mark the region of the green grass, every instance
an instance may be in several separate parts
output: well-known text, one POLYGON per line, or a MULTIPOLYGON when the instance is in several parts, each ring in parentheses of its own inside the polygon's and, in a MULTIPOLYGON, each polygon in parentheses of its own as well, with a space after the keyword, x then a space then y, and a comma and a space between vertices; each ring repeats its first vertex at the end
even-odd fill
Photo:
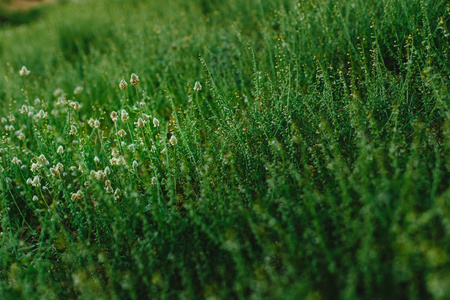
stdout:
POLYGON ((207 1, 203 0, 137 1, 99 0, 65 4, 47 9, 44 17, 27 25, 0 29, 0 134, 1 197, 0 210, 0 299, 141 299, 145 298, 366 299, 450 299, 450 32, 450 5, 444 0, 353 0, 343 1, 321 0, 207 1), (138 74, 141 84, 132 87, 129 80, 132 72, 138 74), (18 75, 23 64, 31 71, 29 76, 18 75), (142 128, 137 125, 144 114, 151 116, 142 128), (122 78, 129 82, 126 91, 118 88, 122 78), (120 112, 115 124, 110 117, 112 111, 120 112), (122 108, 129 114, 126 122, 121 121, 122 108), (193 90, 196 80, 202 84, 202 90, 193 90), (73 92, 80 85, 82 93, 73 92), (178 143, 169 142, 174 135, 178 143))

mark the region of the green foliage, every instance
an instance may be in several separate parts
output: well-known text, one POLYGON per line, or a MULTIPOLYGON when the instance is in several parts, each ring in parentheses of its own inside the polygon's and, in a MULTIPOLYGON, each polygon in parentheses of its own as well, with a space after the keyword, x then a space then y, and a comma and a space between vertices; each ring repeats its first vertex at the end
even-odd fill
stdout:
POLYGON ((0 144, 1 195, 0 210, 0 297, 9 299, 60 298, 132 299, 151 298, 412 299, 446 299, 450 297, 450 154, 449 31, 450 7, 445 0, 324 1, 165 1, 98 1, 57 6, 46 18, 32 24, 0 30, 3 53, 0 68, 1 133, 0 144), (129 80, 131 72, 139 76, 140 84, 134 87, 129 80), (29 76, 18 75, 23 64, 31 71, 29 76), (127 90, 118 89, 121 78, 129 84, 127 90), (194 89, 196 80, 202 84, 202 90, 194 89))

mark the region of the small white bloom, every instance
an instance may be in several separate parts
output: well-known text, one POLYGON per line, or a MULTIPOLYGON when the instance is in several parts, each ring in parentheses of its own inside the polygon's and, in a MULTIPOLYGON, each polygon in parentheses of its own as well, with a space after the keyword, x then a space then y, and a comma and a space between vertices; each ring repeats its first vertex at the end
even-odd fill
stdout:
POLYGON ((126 123, 129 117, 129 116, 125 109, 122 109, 121 112, 121 118, 122 122, 126 123))
POLYGON ((69 135, 76 135, 77 133, 77 128, 73 125, 71 125, 71 128, 69 132, 69 135))
POLYGON ((115 148, 113 148, 112 151, 111 155, 114 157, 116 157, 121 153, 115 148))
POLYGON ((118 131, 117 134, 118 135, 121 137, 125 137, 127 133, 126 132, 126 131, 122 129, 118 131))
POLYGON ((111 185, 107 185, 105 188, 106 192, 109 193, 113 193, 113 187, 112 189, 111 185))
POLYGON ((134 168, 134 169, 138 167, 138 163, 135 159, 132 164, 132 168, 134 168))
POLYGON ((157 184, 157 178, 156 177, 152 177, 151 182, 152 186, 153 185, 157 184))
POLYGON ((28 112, 28 106, 24 105, 23 104, 20 110, 19 108, 19 112, 22 114, 27 114, 28 112))
POLYGON ((117 121, 118 117, 118 113, 116 111, 112 111, 110 115, 111 118, 114 123, 117 121))
POLYGON ((126 165, 126 162, 123 156, 121 156, 123 155, 119 156, 118 160, 118 164, 121 165, 126 165))
POLYGON ((63 146, 59 146, 57 149, 57 153, 59 154, 63 154, 64 150, 63 146))
POLYGON ((30 72, 24 65, 19 72, 20 76, 29 76, 30 72))
POLYGON ((39 176, 36 175, 32 181, 31 183, 33 185, 31 186, 38 187, 42 184, 40 184, 40 180, 39 176))
POLYGON ((77 86, 74 90, 73 94, 74 93, 76 95, 81 94, 83 91, 84 90, 83 87, 79 86, 77 86))
POLYGON ((64 93, 63 89, 59 88, 57 88, 53 93, 54 97, 59 97, 64 95, 64 93))
POLYGON ((173 147, 177 142, 177 137, 176 139, 175 135, 172 135, 170 139, 169 138, 169 142, 173 147))
POLYGON ((22 131, 19 131, 17 134, 17 136, 19 140, 24 140, 25 138, 25 136, 22 131))
POLYGON ((158 127, 160 123, 158 119, 154 118, 153 117, 153 121, 154 127, 158 127))
POLYGON ((203 90, 202 89, 202 87, 199 81, 196 81, 194 86, 194 90, 197 91, 203 90))
POLYGON ((100 160, 99 159, 96 155, 94 158, 94 162, 97 163, 99 163, 100 160))
POLYGON ((32 199, 34 202, 38 201, 38 198, 35 194, 32 199))
POLYGON ((138 76, 134 73, 131 74, 130 83, 135 86, 139 85, 139 81, 140 83, 138 76))
POLYGON ((87 124, 91 127, 94 127, 95 119, 91 118, 90 118, 87 123, 89 123, 87 124))
POLYGON ((122 79, 119 84, 119 88, 122 90, 128 89, 127 88, 127 82, 123 79, 122 79))
POLYGON ((96 119, 94 122, 93 126, 98 129, 100 126, 100 121, 96 119))
POLYGON ((46 159, 45 155, 41 154, 38 158, 40 162, 41 162, 47 165, 48 164, 49 164, 48 160, 46 159))
POLYGON ((16 164, 20 166, 22 164, 21 160, 16 157, 14 157, 11 162, 11 163, 16 164))
POLYGON ((142 115, 142 120, 143 118, 144 122, 147 122, 150 118, 151 116, 148 115, 144 113, 142 115))
POLYGON ((52 176, 57 177, 61 176, 60 175, 60 174, 59 170, 54 168, 50 168, 50 170, 49 170, 52 176))
POLYGON ((143 127, 145 124, 144 120, 143 119, 139 117, 137 121, 136 123, 135 121, 135 125, 139 127, 143 127))

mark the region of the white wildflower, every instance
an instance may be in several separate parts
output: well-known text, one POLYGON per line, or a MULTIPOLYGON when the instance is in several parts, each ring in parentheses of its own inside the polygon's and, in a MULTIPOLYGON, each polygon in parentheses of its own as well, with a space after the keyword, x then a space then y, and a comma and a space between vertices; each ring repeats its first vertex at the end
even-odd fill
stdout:
POLYGON ((24 65, 19 72, 20 76, 29 76, 30 72, 24 65))
POLYGON ((64 93, 63 89, 59 88, 57 88, 53 93, 54 97, 59 97, 64 95, 64 93))
POLYGON ((111 118, 114 123, 117 121, 118 117, 118 113, 116 111, 112 111, 110 115, 111 118))
POLYGON ((40 185, 40 180, 39 176, 36 175, 32 181, 32 183, 31 181, 32 186, 36 187, 40 187, 41 183, 40 185))
POLYGON ((71 125, 71 128, 69 132, 69 135, 76 135, 77 133, 77 128, 73 125, 71 125))
POLYGON ((172 135, 170 139, 169 138, 169 142, 173 147, 177 142, 177 137, 176 139, 175 135, 172 135))
POLYGON ((126 132, 126 131, 122 129, 118 131, 117 134, 118 135, 121 137, 125 137, 127 133, 126 132))
POLYGON ((135 86, 139 85, 139 81, 140 83, 138 76, 134 73, 131 74, 130 83, 135 86))
POLYGON ((151 116, 148 115, 144 113, 142 115, 142 120, 143 118, 144 122, 147 122, 150 118, 151 116))
POLYGON ((119 156, 120 152, 115 148, 113 148, 112 151, 111 155, 114 157, 115 157, 119 156))
POLYGON ((21 160, 16 157, 14 157, 11 162, 12 163, 20 166, 22 164, 21 160))
POLYGON ((119 84, 119 88, 122 90, 123 90, 127 89, 127 85, 128 86, 126 81, 123 79, 122 79, 119 84))
POLYGON ((57 153, 59 154, 63 154, 64 150, 63 146, 59 146, 57 149, 57 153))
POLYGON ((125 122, 123 123, 127 122, 128 118, 129 118, 129 116, 125 109, 122 109, 121 112, 121 118, 122 122, 125 122))
POLYGON ((160 123, 158 119, 154 118, 153 119, 153 123, 154 127, 158 127, 160 123))
POLYGON ((202 87, 199 81, 196 81, 194 86, 194 90, 197 91, 203 90, 202 89, 202 87))
POLYGON ((74 93, 76 95, 81 94, 83 91, 84 90, 83 87, 79 86, 77 86, 74 90, 73 94, 74 93))
POLYGON ((143 119, 139 117, 137 121, 136 120, 135 125, 139 127, 143 127, 145 124, 144 120, 143 119))

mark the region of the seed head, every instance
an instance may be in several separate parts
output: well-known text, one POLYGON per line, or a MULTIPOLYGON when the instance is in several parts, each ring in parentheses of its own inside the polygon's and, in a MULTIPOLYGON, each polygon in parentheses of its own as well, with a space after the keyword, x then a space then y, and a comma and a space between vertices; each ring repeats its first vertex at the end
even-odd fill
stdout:
POLYGON ((140 83, 138 76, 134 73, 131 74, 130 83, 135 86, 139 85, 139 81, 140 83))
POLYGON ((123 79, 120 81, 119 87, 122 91, 123 90, 127 89, 127 85, 128 86, 126 81, 123 79))

